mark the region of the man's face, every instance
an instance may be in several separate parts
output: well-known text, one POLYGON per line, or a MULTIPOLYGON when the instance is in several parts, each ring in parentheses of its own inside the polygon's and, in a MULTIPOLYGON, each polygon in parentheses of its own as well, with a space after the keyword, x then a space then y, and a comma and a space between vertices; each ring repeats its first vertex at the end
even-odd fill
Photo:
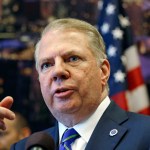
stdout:
POLYGON ((19 134, 16 128, 14 121, 6 120, 5 121, 7 127, 6 131, 0 131, 0 150, 10 150, 10 147, 11 145, 19 140, 19 134))
POLYGON ((71 31, 67 31, 63 32, 58 30, 56 31, 50 31, 41 39, 41 43, 40 48, 38 55, 38 67, 39 79, 42 93, 47 106, 52 113, 59 121, 64 123, 66 118, 70 117, 74 119, 76 123, 84 119, 92 113, 97 107, 101 101, 102 97, 101 96, 103 88, 107 81, 105 75, 107 71, 107 65, 105 64, 105 60, 101 67, 97 62, 93 54, 88 45, 87 37, 83 33, 71 31))

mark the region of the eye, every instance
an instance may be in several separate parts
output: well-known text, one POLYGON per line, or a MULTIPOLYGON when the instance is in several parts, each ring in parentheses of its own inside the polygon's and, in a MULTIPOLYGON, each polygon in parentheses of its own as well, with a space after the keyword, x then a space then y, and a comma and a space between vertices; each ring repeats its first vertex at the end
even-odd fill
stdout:
POLYGON ((41 70, 45 70, 52 66, 52 64, 48 62, 46 62, 41 65, 41 70))
POLYGON ((79 60, 79 57, 77 56, 71 56, 70 58, 69 56, 68 62, 74 62, 79 60))

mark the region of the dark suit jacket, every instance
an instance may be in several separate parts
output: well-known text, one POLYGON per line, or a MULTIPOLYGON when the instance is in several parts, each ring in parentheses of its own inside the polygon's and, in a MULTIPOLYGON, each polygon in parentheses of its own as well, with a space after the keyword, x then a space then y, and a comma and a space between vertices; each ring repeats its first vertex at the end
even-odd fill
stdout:
MULTIPOLYGON (((129 112, 127 112, 121 109, 112 101, 109 106, 104 113, 102 117, 98 123, 87 145, 85 150, 150 150, 150 117, 129 112), (111 136, 110 137, 110 132, 114 129, 116 129, 117 133, 111 136)), ((56 125, 55 127, 45 130, 45 133, 46 132, 52 136, 56 144, 56 147, 58 147, 58 126, 56 125)), ((13 145, 12 144, 11 150, 25 150, 25 146, 27 138, 26 138, 13 145)))

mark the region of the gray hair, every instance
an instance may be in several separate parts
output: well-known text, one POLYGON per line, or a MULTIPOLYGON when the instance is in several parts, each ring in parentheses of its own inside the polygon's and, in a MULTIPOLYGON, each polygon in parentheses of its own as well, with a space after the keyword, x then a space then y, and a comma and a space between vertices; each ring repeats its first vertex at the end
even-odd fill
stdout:
MULTIPOLYGON (((83 21, 76 19, 70 18, 67 18, 63 19, 58 19, 53 21, 49 24, 46 26, 41 35, 41 39, 48 31, 53 30, 58 30, 62 31, 67 30, 73 30, 86 34, 89 41, 89 47, 93 53, 96 58, 98 63, 101 63, 103 59, 107 59, 106 53, 105 50, 105 45, 102 37, 96 28, 90 24, 84 21, 83 21)), ((35 54, 36 70, 38 67, 38 54, 41 40, 38 40, 40 41, 36 44, 35 54)))

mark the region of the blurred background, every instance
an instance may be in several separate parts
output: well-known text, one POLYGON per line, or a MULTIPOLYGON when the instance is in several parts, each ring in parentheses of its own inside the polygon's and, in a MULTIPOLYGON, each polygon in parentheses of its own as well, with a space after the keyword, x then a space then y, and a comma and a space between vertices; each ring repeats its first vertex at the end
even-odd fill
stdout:
MULTIPOLYGON (((45 105, 39 88, 39 84, 37 78, 37 74, 34 65, 34 60, 33 56, 35 43, 38 41, 41 32, 46 25, 53 20, 58 18, 71 17, 81 19, 86 21, 96 26, 98 22, 100 14, 100 10, 102 6, 102 0, 0 0, 0 99, 4 98, 5 96, 9 95, 13 97, 15 101, 12 109, 19 112, 25 116, 28 120, 30 124, 32 131, 40 130, 51 126, 55 121, 45 105)), ((133 38, 134 42, 138 47, 138 53, 140 60, 142 74, 148 93, 148 97, 150 97, 150 0, 124 0, 122 4, 131 22, 131 26, 133 33, 133 38)))

